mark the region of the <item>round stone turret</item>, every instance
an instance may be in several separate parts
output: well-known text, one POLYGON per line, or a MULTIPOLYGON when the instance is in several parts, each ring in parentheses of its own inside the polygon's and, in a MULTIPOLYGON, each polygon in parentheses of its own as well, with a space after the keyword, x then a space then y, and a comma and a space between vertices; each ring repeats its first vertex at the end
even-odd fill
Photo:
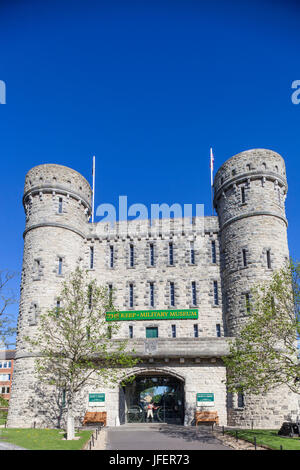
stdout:
MULTIPOLYGON (((220 247, 222 294, 223 298, 223 314, 225 321, 226 336, 236 336, 251 313, 252 287, 270 279, 274 271, 283 266, 289 258, 289 253, 287 239, 287 223, 285 215, 285 200, 287 192, 287 186, 284 160, 279 154, 270 150, 260 149, 254 149, 237 154, 225 162, 220 168, 216 174, 214 182, 214 205, 218 214, 220 230, 220 247)), ((293 403, 288 390, 284 389, 262 398, 246 396, 244 408, 237 410, 235 404, 228 408, 228 425, 250 426, 252 417, 262 416, 260 410, 264 409, 265 418, 259 417, 261 427, 268 427, 268 414, 272 415, 276 408, 276 414, 282 416, 286 414, 280 403, 293 403)))
POLYGON ((235 335, 240 325, 249 312, 249 303, 251 299, 250 289, 253 285, 270 278, 274 269, 280 268, 289 257, 287 241, 287 223, 285 215, 285 201, 287 190, 287 186, 284 161, 278 153, 263 149, 256 149, 240 153, 226 161, 220 168, 215 176, 214 187, 215 191, 214 204, 218 214, 220 227, 221 261, 223 302, 228 335, 235 335))

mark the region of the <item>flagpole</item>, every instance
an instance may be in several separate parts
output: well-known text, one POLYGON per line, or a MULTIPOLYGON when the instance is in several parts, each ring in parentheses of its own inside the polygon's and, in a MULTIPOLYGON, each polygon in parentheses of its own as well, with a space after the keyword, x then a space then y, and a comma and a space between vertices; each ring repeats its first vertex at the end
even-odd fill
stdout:
POLYGON ((94 214, 95 196, 95 156, 93 156, 93 166, 92 171, 93 181, 92 186, 93 184, 92 195, 92 223, 94 223, 94 214))
POLYGON ((213 166, 214 160, 212 148, 210 148, 210 161, 211 179, 211 201, 212 215, 213 217, 213 211, 214 213, 213 206, 213 166))

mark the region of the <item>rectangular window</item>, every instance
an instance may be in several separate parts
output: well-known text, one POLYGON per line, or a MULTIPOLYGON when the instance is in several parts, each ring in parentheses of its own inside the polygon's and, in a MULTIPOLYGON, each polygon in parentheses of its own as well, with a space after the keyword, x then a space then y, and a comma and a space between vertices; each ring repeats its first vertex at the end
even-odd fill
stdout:
POLYGON ((267 265, 268 269, 271 269, 271 254, 270 250, 267 250, 267 265))
POLYGON ((195 255, 194 242, 191 242, 190 247, 190 263, 194 265, 195 263, 195 255))
POLYGON ((246 311, 249 315, 250 311, 250 295, 251 294, 247 293, 245 295, 245 305, 246 311))
POLYGON ((173 243, 169 243, 169 265, 173 265, 174 263, 174 256, 173 243))
POLYGON ((130 248, 130 267, 133 267, 134 265, 134 247, 131 243, 130 248))
POLYGON ((244 394, 242 393, 238 393, 237 400, 237 404, 238 408, 244 408, 244 394))
POLYGON ((217 337, 221 337, 221 326, 220 324, 216 324, 216 333, 217 337))
POLYGON ((176 338, 176 325, 172 325, 171 327, 172 331, 172 338, 176 338))
POLYGON ((58 274, 60 275, 62 274, 62 270, 63 260, 62 258, 59 258, 58 263, 58 274))
POLYGON ((94 267, 94 248, 92 245, 90 248, 90 269, 93 269, 94 267))
POLYGON ((146 327, 146 338, 157 338, 158 336, 158 328, 156 327, 146 327))
POLYGON ((154 266, 154 245, 152 244, 150 244, 150 261, 149 259, 150 263, 150 266, 154 266))
POLYGON ((59 300, 57 300, 56 305, 56 315, 58 316, 60 312, 61 305, 61 301, 59 300))
POLYGON ((132 340, 133 336, 133 326, 130 325, 129 328, 129 338, 131 338, 132 340))
POLYGON ((241 202, 244 203, 245 203, 245 189, 243 186, 241 189, 241 202))
POLYGON ((247 265, 247 254, 246 249, 244 249, 242 250, 243 266, 246 267, 247 265))
POLYGON ((170 282, 170 304, 171 306, 175 306, 175 291, 174 282, 170 282))
POLYGON ((194 324, 194 337, 197 338, 198 338, 199 334, 198 328, 198 324, 194 324))
POLYGON ((152 281, 150 284, 150 306, 153 307, 154 307, 154 284, 152 281))
POLYGON ((192 283, 192 303, 195 307, 197 304, 197 298, 196 283, 194 280, 192 283))
POLYGON ((216 244, 214 240, 211 242, 212 258, 212 263, 214 263, 215 265, 216 261, 216 244))
POLYGON ((63 200, 60 196, 59 201, 58 208, 58 212, 61 213, 63 212, 63 200))
POLYGON ((107 332, 107 338, 110 339, 112 338, 112 326, 110 325, 108 325, 107 332))
POLYGON ((132 307, 133 307, 133 284, 130 284, 129 289, 129 306, 132 307))
POLYGON ((114 264, 114 247, 112 246, 110 246, 110 267, 113 268, 114 264))
POLYGON ((214 305, 219 305, 218 290, 218 282, 216 281, 215 280, 213 284, 214 290, 214 305))
POLYGON ((111 307, 113 302, 112 303, 113 299, 113 286, 114 285, 110 284, 108 286, 108 297, 109 307, 111 307))
POLYGON ((91 311, 92 308, 92 293, 93 295, 92 287, 90 284, 88 287, 88 306, 91 311))
POLYGON ((5 387, 2 387, 1 392, 3 394, 5 394, 5 387))

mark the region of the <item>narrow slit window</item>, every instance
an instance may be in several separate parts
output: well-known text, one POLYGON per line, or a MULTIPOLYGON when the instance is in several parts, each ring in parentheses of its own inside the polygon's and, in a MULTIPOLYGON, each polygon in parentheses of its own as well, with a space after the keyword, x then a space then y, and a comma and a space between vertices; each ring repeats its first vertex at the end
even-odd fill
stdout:
POLYGON ((221 326, 220 324, 216 324, 216 335, 217 337, 221 337, 221 326))
POLYGON ((241 199, 242 203, 245 203, 245 189, 243 186, 241 189, 241 199))
POLYGON ((134 247, 131 243, 130 248, 130 267, 133 267, 134 265, 134 247))
POLYGON ((58 263, 58 274, 60 275, 62 274, 63 264, 63 259, 61 258, 59 258, 58 263))
POLYGON ((109 284, 108 289, 108 297, 109 307, 111 307, 113 302, 113 285, 111 284, 109 284))
POLYGON ((94 248, 92 245, 90 248, 90 269, 93 269, 94 267, 94 248))
POLYGON ((249 314, 250 314, 251 309, 250 302, 250 295, 251 294, 247 293, 245 295, 245 303, 246 313, 249 314))
POLYGON ((246 249, 244 249, 242 250, 243 266, 246 267, 247 265, 247 254, 246 249))
POLYGON ((195 263, 195 255, 194 242, 191 242, 190 247, 190 262, 193 266, 195 263))
POLYGON ((129 327, 129 338, 131 338, 132 340, 133 336, 133 327, 131 324, 129 327))
POLYGON ((133 284, 130 284, 129 289, 129 303, 130 307, 133 307, 134 302, 133 301, 134 297, 133 292, 134 294, 134 289, 133 284))
POLYGON ((173 243, 169 243, 169 265, 173 265, 174 263, 174 252, 173 243))
POLYGON ((214 294, 214 305, 219 305, 218 288, 218 282, 216 281, 215 280, 213 284, 214 294))
POLYGON ((58 208, 58 212, 61 213, 63 212, 63 200, 60 196, 59 201, 58 208))
POLYGON ((170 282, 170 304, 171 306, 175 306, 175 289, 174 282, 170 282))
POLYGON ((152 244, 150 244, 150 257, 149 262, 150 260, 150 266, 154 266, 154 245, 152 244))
POLYGON ((271 269, 271 255, 270 250, 267 250, 266 254, 267 258, 267 268, 270 269, 271 269))
POLYGON ((197 296, 196 283, 194 280, 192 283, 192 303, 195 307, 197 304, 197 296))
POLYGON ((198 338, 199 334, 198 325, 196 324, 194 324, 194 337, 197 338, 198 338))
POLYGON ((153 307, 154 307, 154 284, 152 281, 150 284, 150 306, 153 307))
POLYGON ((112 246, 110 246, 110 267, 113 268, 114 266, 114 247, 112 246))
POLYGON ((172 331, 172 338, 176 338, 176 325, 172 325, 171 327, 172 331))
POLYGON ((216 242, 213 240, 211 243, 211 249, 212 259, 212 263, 214 263, 215 265, 216 261, 216 242))

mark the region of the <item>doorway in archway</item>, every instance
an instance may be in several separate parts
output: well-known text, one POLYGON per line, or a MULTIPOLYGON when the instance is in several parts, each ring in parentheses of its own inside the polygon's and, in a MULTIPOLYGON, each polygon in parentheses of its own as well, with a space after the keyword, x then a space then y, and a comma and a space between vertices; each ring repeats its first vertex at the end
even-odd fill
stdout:
POLYGON ((184 418, 184 382, 176 377, 169 375, 148 373, 137 375, 131 383, 124 386, 120 392, 120 402, 123 406, 120 407, 120 423, 149 423, 154 422, 158 423, 179 424, 183 424, 184 418))

